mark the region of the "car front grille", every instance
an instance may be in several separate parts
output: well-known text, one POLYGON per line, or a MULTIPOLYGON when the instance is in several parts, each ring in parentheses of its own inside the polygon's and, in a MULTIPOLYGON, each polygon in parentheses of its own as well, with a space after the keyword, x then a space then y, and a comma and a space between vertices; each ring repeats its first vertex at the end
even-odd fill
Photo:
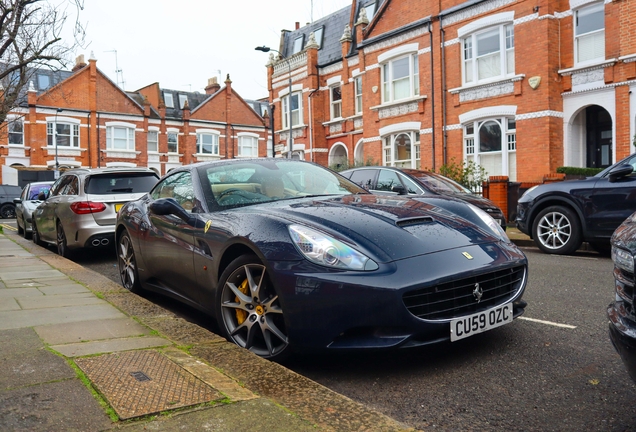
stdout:
POLYGON ((456 318, 485 310, 513 299, 523 285, 526 274, 526 266, 518 266, 513 268, 486 273, 407 292, 403 296, 403 301, 410 313, 419 318, 429 320, 443 320, 456 318), (478 302, 479 291, 483 292, 478 302))
POLYGON ((630 316, 636 319, 634 312, 635 291, 636 282, 634 273, 626 271, 616 266, 614 268, 615 285, 616 293, 625 301, 624 304, 630 316))

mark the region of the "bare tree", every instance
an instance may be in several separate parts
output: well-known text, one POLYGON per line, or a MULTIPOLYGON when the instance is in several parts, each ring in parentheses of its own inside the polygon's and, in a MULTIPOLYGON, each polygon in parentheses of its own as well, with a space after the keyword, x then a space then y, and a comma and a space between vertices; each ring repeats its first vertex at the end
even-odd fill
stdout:
POLYGON ((29 83, 38 69, 47 68, 54 70, 65 68, 70 60, 70 55, 77 46, 83 44, 84 30, 79 20, 79 14, 83 7, 84 0, 66 0, 53 3, 49 0, 0 0, 0 86, 0 124, 4 123, 7 113, 24 102, 29 83), (63 33, 71 18, 73 28, 73 41, 64 42, 63 33))

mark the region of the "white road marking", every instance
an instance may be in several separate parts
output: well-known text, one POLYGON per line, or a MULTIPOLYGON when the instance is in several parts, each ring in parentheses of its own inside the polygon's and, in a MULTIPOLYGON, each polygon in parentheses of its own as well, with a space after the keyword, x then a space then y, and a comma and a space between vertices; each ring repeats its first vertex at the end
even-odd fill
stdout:
POLYGON ((518 319, 539 323, 552 326, 570 329, 576 329, 577 327, 575 326, 564 324, 541 320, 525 317, 519 317, 518 319))

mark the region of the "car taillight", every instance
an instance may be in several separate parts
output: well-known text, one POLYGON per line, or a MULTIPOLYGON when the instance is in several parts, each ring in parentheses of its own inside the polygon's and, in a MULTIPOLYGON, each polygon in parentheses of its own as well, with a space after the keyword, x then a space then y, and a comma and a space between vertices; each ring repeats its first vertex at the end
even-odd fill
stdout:
POLYGON ((98 202, 82 201, 84 202, 76 202, 71 204, 70 208, 74 213, 79 214, 86 214, 102 212, 106 209, 106 205, 104 203, 98 202))

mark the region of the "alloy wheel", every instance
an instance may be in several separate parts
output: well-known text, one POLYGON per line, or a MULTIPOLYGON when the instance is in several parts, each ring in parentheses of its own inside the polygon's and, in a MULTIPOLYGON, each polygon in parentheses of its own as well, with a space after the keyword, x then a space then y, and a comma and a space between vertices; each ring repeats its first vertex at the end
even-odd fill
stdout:
POLYGON ((283 353, 289 345, 283 313, 279 300, 267 276, 266 267, 259 263, 249 263, 238 266, 225 281, 222 287, 221 300, 221 318, 229 339, 238 345, 249 350, 262 357, 276 359, 283 357, 283 353))
POLYGON ((552 249, 557 249, 562 247, 567 244, 572 234, 572 225, 568 218, 563 214, 556 212, 551 212, 542 217, 539 222, 537 232, 539 241, 547 248, 552 249))

